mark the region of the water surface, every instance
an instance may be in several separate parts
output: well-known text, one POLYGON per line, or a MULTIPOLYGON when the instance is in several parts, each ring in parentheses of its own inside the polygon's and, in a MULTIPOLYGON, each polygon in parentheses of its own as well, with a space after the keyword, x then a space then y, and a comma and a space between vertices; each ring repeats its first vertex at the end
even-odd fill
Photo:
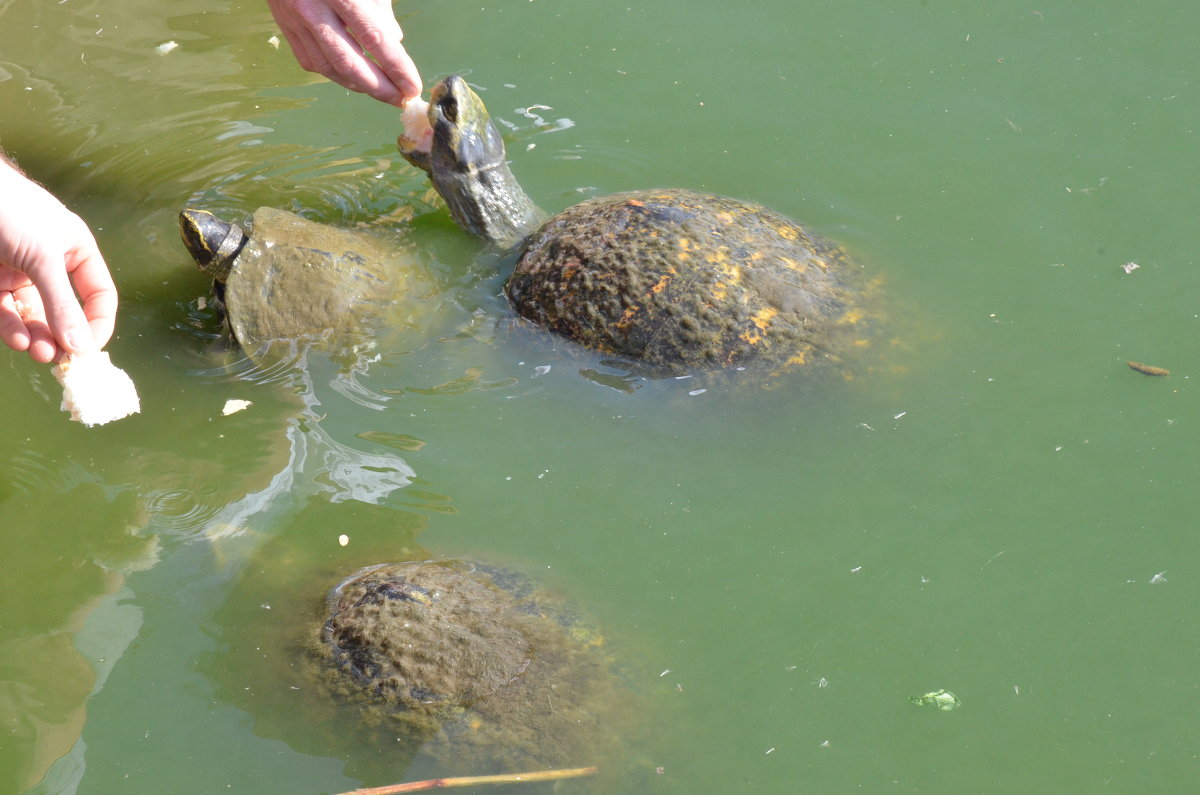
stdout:
POLYGON ((230 681, 261 689, 232 639, 281 602, 382 557, 461 556, 504 561, 561 589, 599 621, 646 694, 644 757, 607 763, 599 792, 1187 790, 1195 780, 1196 631, 1187 619, 1200 574, 1195 558, 1197 408, 1190 402, 1198 326, 1193 167, 1198 116, 1193 9, 1167 4, 965 8, 953 3, 676 3, 443 2, 403 8, 407 38, 427 81, 463 72, 505 127, 514 172, 547 211, 596 193, 669 185, 756 199, 840 241, 886 283, 894 322, 869 366, 774 389, 694 389, 672 380, 621 392, 580 376, 585 364, 568 348, 508 328, 501 262, 454 228, 421 176, 394 153, 398 113, 301 73, 258 2, 0 2, 0 143, 92 224, 123 295, 111 354, 140 386, 144 413, 104 429, 67 423, 52 376, 20 355, 0 356, 0 397, 15 422, 0 444, 6 564, 0 588, 0 789, 49 793, 139 791, 337 792, 406 779, 381 750, 285 737, 229 693, 230 681), (370 366, 327 356, 265 378, 220 345, 206 287, 175 236, 175 213, 191 203, 242 216, 267 203, 331 223, 397 222, 436 289, 381 334, 370 366), (945 687, 962 705, 944 713, 907 700, 945 687), (1129 358, 1169 368, 1166 379, 1129 371, 1129 358), (252 400, 250 410, 220 417, 227 398, 252 400))

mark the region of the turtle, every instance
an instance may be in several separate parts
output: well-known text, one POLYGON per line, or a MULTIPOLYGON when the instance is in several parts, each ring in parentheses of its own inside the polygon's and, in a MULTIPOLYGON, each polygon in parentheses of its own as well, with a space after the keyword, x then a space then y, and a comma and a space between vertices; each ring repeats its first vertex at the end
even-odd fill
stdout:
POLYGON ((464 768, 497 766, 515 771, 532 766, 580 765, 607 741, 596 725, 606 717, 615 724, 635 699, 624 689, 599 631, 581 619, 573 607, 519 573, 500 566, 454 559, 375 564, 354 572, 328 591, 324 619, 315 629, 309 649, 324 690, 357 710, 359 722, 380 727, 400 748, 450 760, 464 768))
POLYGON ((420 278, 394 243, 380 235, 318 223, 282 209, 262 206, 253 213, 249 228, 221 219, 208 210, 187 208, 178 216, 183 243, 203 273, 213 277, 214 292, 232 335, 255 363, 264 364, 277 343, 286 347, 333 337, 352 342, 363 322, 379 315, 392 298, 414 288, 420 278))
POLYGON ((403 158, 426 173, 459 227, 511 254, 516 262, 503 290, 518 316, 649 375, 674 375, 766 364, 772 373, 819 360, 838 360, 847 349, 865 344, 875 316, 866 297, 871 279, 842 249, 781 214, 753 202, 683 189, 638 190, 590 198, 548 219, 520 186, 508 165, 504 143, 483 102, 462 77, 450 75, 435 85, 422 117, 409 110, 398 145, 403 158))

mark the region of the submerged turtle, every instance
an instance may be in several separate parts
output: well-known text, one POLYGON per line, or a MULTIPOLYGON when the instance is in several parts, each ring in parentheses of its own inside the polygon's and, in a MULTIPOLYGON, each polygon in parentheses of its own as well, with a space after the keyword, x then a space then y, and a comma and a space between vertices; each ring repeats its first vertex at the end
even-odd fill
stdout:
POLYGON ((365 319, 378 315, 392 298, 412 286, 413 272, 395 246, 378 236, 317 223, 283 210, 263 206, 254 213, 249 231, 203 210, 185 209, 180 215, 181 238, 202 271, 214 278, 214 291, 234 337, 252 359, 260 364, 274 343, 292 344, 331 336, 350 337, 365 319))
POLYGON ((459 76, 450 76, 435 85, 423 119, 411 110, 406 114, 406 131, 398 141, 403 157, 426 172, 458 224, 477 237, 517 251, 517 262, 504 290, 518 314, 540 326, 648 372, 670 374, 767 362, 775 368, 838 356, 851 345, 863 343, 864 278, 839 248, 814 236, 784 216, 751 202, 677 189, 646 190, 594 198, 569 208, 548 221, 518 184, 507 165, 504 144, 482 101, 459 76))
POLYGON ((359 708, 360 722, 379 726, 408 750, 424 747, 424 753, 453 760, 464 769, 499 767, 517 771, 531 765, 579 765, 594 757, 612 726, 596 731, 606 719, 613 724, 629 694, 622 694, 598 633, 580 622, 566 605, 512 571, 456 561, 372 565, 355 573, 329 592, 325 620, 313 642, 314 656, 330 690, 359 708))

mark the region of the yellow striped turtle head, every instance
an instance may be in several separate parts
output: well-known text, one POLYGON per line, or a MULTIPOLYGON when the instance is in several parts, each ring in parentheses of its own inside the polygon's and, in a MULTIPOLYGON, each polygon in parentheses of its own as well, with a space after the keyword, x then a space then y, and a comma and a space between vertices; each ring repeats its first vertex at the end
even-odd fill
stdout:
POLYGON ((206 210, 184 209, 179 216, 181 236, 185 246, 193 257, 201 271, 222 283, 226 281, 234 261, 248 239, 241 226, 221 220, 206 210))

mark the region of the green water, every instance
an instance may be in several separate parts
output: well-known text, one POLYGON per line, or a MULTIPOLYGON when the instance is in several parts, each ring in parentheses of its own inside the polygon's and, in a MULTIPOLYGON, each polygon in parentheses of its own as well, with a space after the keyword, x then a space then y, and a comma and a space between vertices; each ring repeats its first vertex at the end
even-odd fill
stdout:
POLYGON ((586 379, 572 351, 508 330, 496 260, 454 228, 419 175, 393 153, 398 113, 301 73, 259 3, 206 0, 0 3, 0 143, 92 224, 122 293, 122 314, 109 352, 140 386, 143 414, 97 430, 66 422, 52 376, 22 355, 0 355, 0 399, 11 420, 0 444, 4 573, 0 578, 0 792, 336 792, 407 779, 382 749, 319 739, 268 698, 240 639, 298 594, 314 594, 362 564, 424 554, 501 560, 567 593, 602 625, 644 698, 640 753, 606 763, 594 792, 846 792, 1191 791, 1197 778, 1198 632, 1187 617, 1197 590, 1197 408, 1191 400, 1200 288, 1195 262, 1198 11, 1175 4, 997 4, 969 11, 954 3, 575 3, 447 0, 402 8, 409 45, 427 80, 465 72, 505 127, 514 172, 549 211, 591 194, 669 184, 759 200, 842 242, 887 283, 895 336, 852 381, 822 377, 768 392, 731 388, 691 395, 687 382, 646 383, 629 394, 586 379), (315 356, 303 372, 262 377, 217 346, 204 283, 177 242, 174 214, 189 202, 246 215, 261 203, 289 207, 334 224, 408 215, 412 256, 438 288, 379 337, 378 360, 361 370, 315 356), (907 700, 945 687, 962 705, 945 712, 907 700), (1124 366, 1129 358, 1172 369, 1169 378, 1146 378, 1124 366), (253 400, 247 412, 220 417, 228 398, 253 400))

